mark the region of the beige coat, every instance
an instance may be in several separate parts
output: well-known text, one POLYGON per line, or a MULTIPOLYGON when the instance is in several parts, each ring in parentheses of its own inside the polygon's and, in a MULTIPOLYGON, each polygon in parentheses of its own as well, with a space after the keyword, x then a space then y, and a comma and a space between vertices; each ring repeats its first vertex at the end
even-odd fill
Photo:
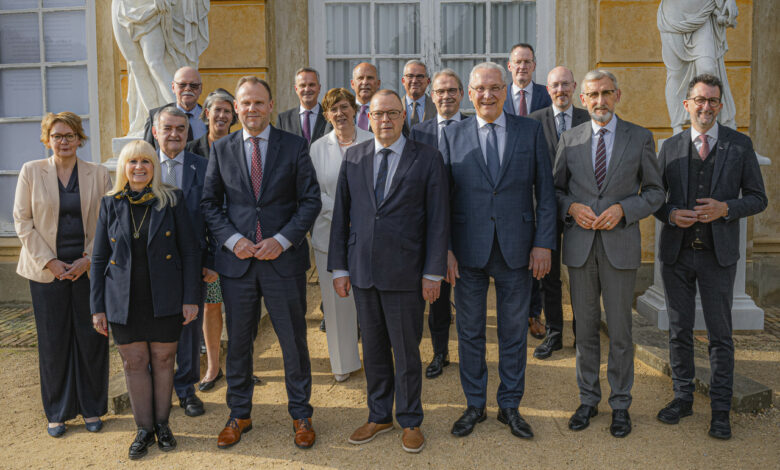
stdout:
MULTIPOLYGON (((57 258, 56 245, 59 211, 59 190, 57 172, 54 157, 24 163, 20 173, 16 189, 13 212, 15 229, 22 244, 17 270, 18 274, 33 281, 48 283, 54 280, 53 274, 45 267, 48 262, 57 258)), ((78 159, 77 166, 82 220, 85 237, 84 243, 86 256, 91 256, 93 240, 96 228, 101 198, 111 189, 111 183, 108 170, 101 165, 78 159)))

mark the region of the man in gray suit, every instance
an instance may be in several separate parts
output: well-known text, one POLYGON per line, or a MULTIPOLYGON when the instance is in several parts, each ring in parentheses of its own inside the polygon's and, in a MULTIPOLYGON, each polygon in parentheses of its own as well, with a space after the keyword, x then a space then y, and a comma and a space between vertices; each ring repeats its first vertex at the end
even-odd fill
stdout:
POLYGON ((677 424, 681 418, 692 414, 694 383, 693 331, 695 316, 695 298, 698 285, 709 342, 709 354, 712 373, 710 391, 712 415, 709 436, 726 440, 731 437, 729 418, 733 386, 734 348, 732 337, 732 316, 733 288, 739 255, 740 219, 763 211, 768 203, 760 170, 750 138, 716 122, 723 105, 721 100, 723 85, 717 77, 705 74, 693 78, 688 87, 687 98, 683 103, 691 118, 691 128, 664 141, 659 156, 667 199, 655 215, 664 225, 661 235, 660 255, 669 319, 669 345, 674 397, 656 416, 666 424, 677 424))
POLYGON ((415 125, 419 123, 437 116, 437 111, 432 99, 425 92, 431 81, 428 74, 426 65, 422 61, 411 59, 405 65, 402 78, 402 83, 406 93, 404 100, 405 109, 407 117, 404 122, 403 135, 408 136, 411 128, 415 125))
POLYGON ((314 68, 304 67, 296 70, 294 89, 299 99, 300 105, 279 114, 278 121, 278 128, 305 138, 309 145, 331 130, 331 126, 324 117, 324 113, 318 99, 321 89, 319 74, 314 68))
POLYGON ((610 431, 614 437, 624 437, 631 432, 630 407, 633 381, 633 344, 631 330, 631 313, 636 274, 641 262, 641 239, 639 221, 656 211, 663 202, 664 195, 651 132, 641 127, 618 118, 614 113, 615 105, 620 101, 621 95, 615 75, 605 70, 593 70, 584 76, 580 97, 591 116, 591 121, 563 133, 558 147, 554 175, 560 215, 564 220, 563 245, 563 263, 568 265, 573 312, 577 319, 576 368, 581 404, 569 421, 570 430, 583 430, 589 425, 590 418, 596 416, 601 394, 599 382, 601 299, 603 303, 609 330, 610 346, 607 375, 611 390, 609 403, 613 410, 610 431))
POLYGON ((550 270, 550 251, 556 247, 556 208, 551 168, 541 124, 531 119, 510 115, 502 110, 507 91, 503 68, 491 61, 476 65, 471 71, 468 92, 477 115, 446 126, 440 148, 450 177, 451 199, 451 255, 448 260, 448 280, 455 288, 461 383, 468 407, 452 428, 451 433, 460 437, 470 434, 478 422, 485 421, 488 372, 485 359, 486 337, 486 304, 490 278, 495 280, 500 383, 496 397, 499 409, 498 420, 508 425, 512 434, 522 438, 533 438, 531 427, 519 414, 518 407, 524 393, 528 322, 532 276, 540 280, 550 270))

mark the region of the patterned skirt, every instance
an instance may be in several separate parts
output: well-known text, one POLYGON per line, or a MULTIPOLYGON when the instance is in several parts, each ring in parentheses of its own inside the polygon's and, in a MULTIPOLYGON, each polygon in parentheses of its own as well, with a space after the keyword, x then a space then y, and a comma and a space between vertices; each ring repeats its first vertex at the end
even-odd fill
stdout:
POLYGON ((207 283, 207 291, 205 301, 205 303, 209 303, 216 304, 223 303, 222 291, 220 281, 218 278, 217 280, 211 283, 207 283))

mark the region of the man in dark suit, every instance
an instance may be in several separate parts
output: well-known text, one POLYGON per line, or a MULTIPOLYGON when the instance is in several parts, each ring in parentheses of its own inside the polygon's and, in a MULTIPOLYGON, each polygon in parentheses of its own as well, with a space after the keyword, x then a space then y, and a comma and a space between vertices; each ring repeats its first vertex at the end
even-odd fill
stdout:
MULTIPOLYGON (((216 280, 217 274, 213 269, 214 260, 208 249, 206 227, 200 205, 205 177, 207 161, 204 157, 185 151, 186 136, 189 125, 186 114, 173 105, 159 111, 156 115, 152 131, 159 147, 160 166, 162 170, 162 181, 182 189, 186 207, 202 253, 202 274, 204 282, 216 280)), ((200 343, 201 343, 203 299, 199 303, 199 312, 195 320, 184 326, 179 340, 176 358, 177 370, 174 376, 174 388, 186 415, 193 417, 205 414, 203 403, 195 393, 194 386, 200 379, 200 343)))
POLYGON ((189 124, 187 138, 187 142, 194 140, 199 138, 207 132, 206 124, 200 118, 202 110, 198 102, 198 100, 202 92, 202 81, 199 73, 196 69, 186 66, 177 70, 171 85, 173 91, 176 97, 176 102, 166 104, 157 108, 151 109, 144 128, 144 140, 157 148, 157 142, 153 135, 152 130, 156 114, 162 109, 171 106, 177 107, 186 114, 189 124))
POLYGON ((579 431, 587 428, 591 418, 597 415, 601 392, 599 379, 600 361, 600 328, 603 302, 605 318, 609 328, 609 353, 607 376, 611 390, 609 404, 612 409, 611 435, 619 438, 627 436, 632 428, 629 412, 634 375, 634 352, 631 328, 632 303, 637 271, 641 263, 641 238, 639 221, 655 212, 664 200, 651 131, 616 117, 614 110, 621 97, 616 77, 609 71, 599 69, 588 72, 583 79, 581 98, 592 119, 563 134, 559 143, 555 163, 554 176, 560 215, 564 220, 562 260, 568 267, 573 312, 577 319, 576 365, 580 405, 569 421, 569 429, 579 431))
POLYGON ((376 67, 370 63, 363 62, 357 65, 353 70, 350 85, 355 94, 358 111, 356 115, 356 124, 360 129, 371 131, 370 122, 368 114, 370 101, 376 91, 380 88, 381 84, 376 67))
MULTIPOLYGON (((549 72, 547 79, 547 91, 553 102, 551 106, 533 112, 528 116, 542 123, 552 167, 554 163, 559 137, 567 130, 588 121, 590 117, 587 111, 573 106, 572 97, 577 84, 570 69, 560 65, 549 72)), ((560 247, 563 228, 562 220, 558 217, 557 248, 552 251, 551 270, 540 282, 546 327, 546 339, 534 350, 534 357, 541 359, 549 358, 554 351, 562 348, 563 315, 562 308, 562 284, 560 279, 561 267, 560 247)))
POLYGON ((251 429, 253 345, 260 317, 260 302, 263 298, 282 350, 289 410, 295 431, 295 444, 302 449, 314 445, 315 434, 311 424, 312 408, 309 403, 311 390, 311 368, 306 338, 306 301, 305 272, 310 266, 306 236, 321 208, 320 192, 305 139, 274 128, 269 123, 273 105, 270 88, 266 82, 251 75, 238 80, 235 106, 243 129, 214 142, 209 160, 201 207, 216 244, 215 265, 222 284, 228 335, 228 349, 226 361, 227 395, 230 417, 218 440, 218 447, 227 448, 239 442, 242 433, 251 429))
POLYGON ((477 115, 447 127, 440 147, 450 176, 451 196, 451 248, 454 256, 449 258, 448 279, 452 281, 459 276, 455 289, 461 384, 467 401, 467 409, 452 427, 452 435, 463 436, 470 434, 477 423, 485 420, 488 373, 485 359, 486 337, 486 298, 491 276, 495 280, 499 353, 498 420, 509 426, 513 436, 530 439, 533 435, 530 425, 518 414, 518 407, 524 393, 529 302, 532 276, 540 280, 550 270, 550 251, 556 247, 556 210, 551 168, 541 124, 531 119, 510 115, 502 110, 506 94, 503 68, 491 61, 474 66, 470 74, 469 95, 477 115))
MULTIPOLYGON (((533 112, 551 105, 551 99, 545 87, 532 81, 536 65, 534 48, 529 44, 521 43, 513 46, 510 53, 510 57, 507 66, 512 78, 512 84, 507 90, 507 95, 504 105, 504 113, 526 117, 533 112)), ((542 299, 540 282, 532 278, 532 293, 529 320, 529 333, 536 338, 541 339, 545 337, 545 328, 540 320, 542 308, 542 299)))
MULTIPOLYGON (((433 101, 436 107, 437 115, 414 126, 410 132, 409 139, 427 144, 438 149, 440 141, 443 137, 442 129, 455 122, 459 122, 464 118, 459 109, 464 93, 461 80, 452 69, 444 69, 434 75, 432 90, 433 101)), ((450 298, 451 286, 449 282, 444 281, 441 285, 440 297, 434 302, 430 304, 428 322, 434 354, 431 362, 426 369, 426 378, 433 378, 441 375, 445 366, 450 365, 448 352, 449 332, 452 319, 450 298)))
POLYGON ((423 449, 425 441, 420 429, 423 418, 421 399, 421 363, 419 349, 422 333, 425 302, 433 302, 439 297, 441 279, 446 273, 449 224, 448 184, 441 155, 435 148, 402 137, 402 129, 405 115, 401 99, 393 90, 379 90, 371 100, 370 117, 376 138, 349 149, 340 170, 331 229, 328 270, 333 272, 333 285, 339 296, 346 297, 352 285, 362 334, 363 356, 367 385, 368 421, 350 436, 349 443, 361 444, 392 428, 394 393, 397 422, 403 427, 402 449, 415 454, 423 449))
POLYGON ((704 74, 693 78, 688 87, 687 98, 683 103, 690 117, 692 127, 664 141, 659 156, 667 200, 654 215, 664 224, 661 234, 660 255, 669 320, 670 363, 672 371, 674 398, 656 415, 661 422, 676 425, 681 418, 692 414, 694 375, 693 330, 696 310, 695 299, 698 285, 709 342, 709 355, 711 368, 710 391, 712 415, 709 436, 728 440, 731 436, 729 414, 733 390, 734 349, 732 337, 732 318, 733 288, 739 255, 740 219, 764 211, 768 202, 762 178, 751 139, 743 134, 717 123, 717 116, 722 108, 722 83, 716 76, 704 74))
POLYGON ((305 138, 310 145, 319 138, 332 130, 331 124, 325 120, 323 109, 318 101, 321 88, 318 72, 314 68, 304 67, 296 71, 294 88, 301 104, 278 115, 278 128, 305 138))
POLYGON ((436 116, 437 110, 432 100, 425 92, 428 86, 431 82, 428 73, 426 65, 420 60, 412 59, 405 64, 401 82, 406 92, 403 100, 407 117, 404 121, 403 132, 404 136, 408 136, 411 128, 415 125, 421 122, 432 118, 436 116))

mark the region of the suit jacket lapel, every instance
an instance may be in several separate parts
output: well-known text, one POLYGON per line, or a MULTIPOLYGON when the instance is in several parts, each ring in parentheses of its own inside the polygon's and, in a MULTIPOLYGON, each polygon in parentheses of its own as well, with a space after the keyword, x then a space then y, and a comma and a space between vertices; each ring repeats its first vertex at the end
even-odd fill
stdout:
POLYGON ((81 209, 83 230, 86 235, 87 231, 87 225, 88 219, 86 215, 89 211, 90 206, 92 199, 92 192, 94 189, 94 185, 92 181, 91 175, 93 171, 87 166, 87 164, 79 159, 77 162, 77 170, 79 186, 80 205, 81 209))
POLYGON ((515 115, 517 114, 515 108, 513 98, 511 91, 511 84, 507 86, 507 96, 506 100, 504 104, 504 111, 509 114, 515 115))
MULTIPOLYGON (((463 130, 471 134, 472 151, 468 152, 473 156, 488 182, 493 183, 486 165, 485 156, 480 146, 478 120, 474 117, 469 125, 470 129, 463 130)), ((468 139, 468 133, 465 137, 468 139)))
POLYGON ((303 134, 299 112, 299 108, 296 108, 294 112, 290 114, 292 128, 294 133, 299 136, 303 136, 303 134))
MULTIPOLYGON (((161 225, 164 215, 165 208, 159 209, 157 207, 157 203, 155 202, 149 206, 150 215, 149 230, 147 245, 150 245, 154 236, 158 230, 161 225)), ((184 204, 184 200, 176 202, 180 204, 184 204)), ((141 223, 140 220, 136 222, 141 223)))
POLYGON ((677 158, 676 163, 679 164, 679 169, 680 185, 682 189, 683 199, 687 205, 688 178, 689 160, 691 140, 690 129, 687 129, 681 133, 672 154, 672 158, 677 158))
POLYGON ((518 136, 522 131, 508 116, 506 119, 506 139, 504 153, 501 163, 498 176, 494 186, 498 187, 510 163, 510 161, 514 154, 514 148, 517 142, 518 136))
POLYGON ((112 198, 115 213, 120 225, 120 237, 124 236, 129 247, 132 242, 133 227, 131 221, 130 208, 130 204, 124 201, 123 198, 112 198))
MULTIPOLYGON (((549 139, 550 139, 552 148, 556 148, 558 141, 557 129, 557 125, 553 108, 551 107, 546 108, 544 117, 543 122, 545 132, 549 139)), ((554 154, 553 157, 554 160, 554 154)))
POLYGON ((716 186, 716 183, 723 168, 725 161, 727 158, 730 142, 725 137, 724 126, 719 126, 718 133, 718 140, 716 144, 716 150, 712 156, 715 158, 713 172, 710 187, 710 198, 716 186))
POLYGON ((433 102, 431 98, 427 95, 425 95, 424 111, 423 116, 423 121, 436 117, 437 111, 433 102))
POLYGON ((182 184, 181 188, 184 194, 184 198, 187 199, 191 190, 194 185, 195 181, 196 173, 194 164, 186 151, 184 157, 184 162, 182 174, 182 184))
POLYGON ((251 178, 247 166, 243 142, 243 131, 239 130, 230 136, 231 140, 230 144, 231 152, 236 160, 235 162, 238 167, 238 170, 241 176, 240 177, 244 183, 246 190, 248 190, 250 194, 253 194, 253 190, 251 182, 251 178))
POLYGON ((573 143, 583 142, 585 144, 576 146, 581 149, 580 157, 575 157, 577 162, 581 164, 582 168, 580 169, 586 176, 589 180, 593 189, 598 192, 599 190, 595 177, 595 173, 593 163, 592 147, 593 143, 592 127, 590 125, 586 126, 582 126, 582 128, 571 132, 579 132, 579 135, 573 141, 573 143))
POLYGON ((323 135, 326 124, 326 121, 324 117, 324 113, 321 105, 320 107, 320 112, 317 114, 315 122, 314 130, 312 134, 312 143, 314 138, 323 135))
POLYGON ((271 130, 269 135, 269 139, 263 172, 263 176, 258 199, 262 198, 264 192, 269 182, 269 175, 273 174, 272 170, 276 164, 279 158, 279 152, 281 140, 281 133, 271 125, 271 130))
POLYGON ((49 203, 53 206, 53 214, 59 214, 59 184, 56 166, 54 162, 54 157, 48 157, 48 164, 43 168, 44 172, 42 176, 45 182, 44 187, 47 194, 49 203))
POLYGON ((402 151, 395 173, 391 182, 391 185, 381 205, 385 203, 392 196, 407 172, 415 161, 416 157, 415 146, 417 145, 412 141, 407 139, 407 141, 402 151))
POLYGON ((374 149, 373 140, 371 140, 371 145, 366 144, 366 149, 364 154, 360 161, 363 171, 369 195, 374 207, 377 208, 374 186, 374 149))
MULTIPOLYGON (((627 131, 627 127, 623 125, 621 120, 618 120, 615 132, 615 135, 612 152, 607 169, 607 172, 603 183, 599 193, 603 192, 608 185, 612 177, 615 173, 622 160, 626 148, 630 140, 630 137, 627 131)), ((613 118, 617 118, 614 115, 613 118)))

